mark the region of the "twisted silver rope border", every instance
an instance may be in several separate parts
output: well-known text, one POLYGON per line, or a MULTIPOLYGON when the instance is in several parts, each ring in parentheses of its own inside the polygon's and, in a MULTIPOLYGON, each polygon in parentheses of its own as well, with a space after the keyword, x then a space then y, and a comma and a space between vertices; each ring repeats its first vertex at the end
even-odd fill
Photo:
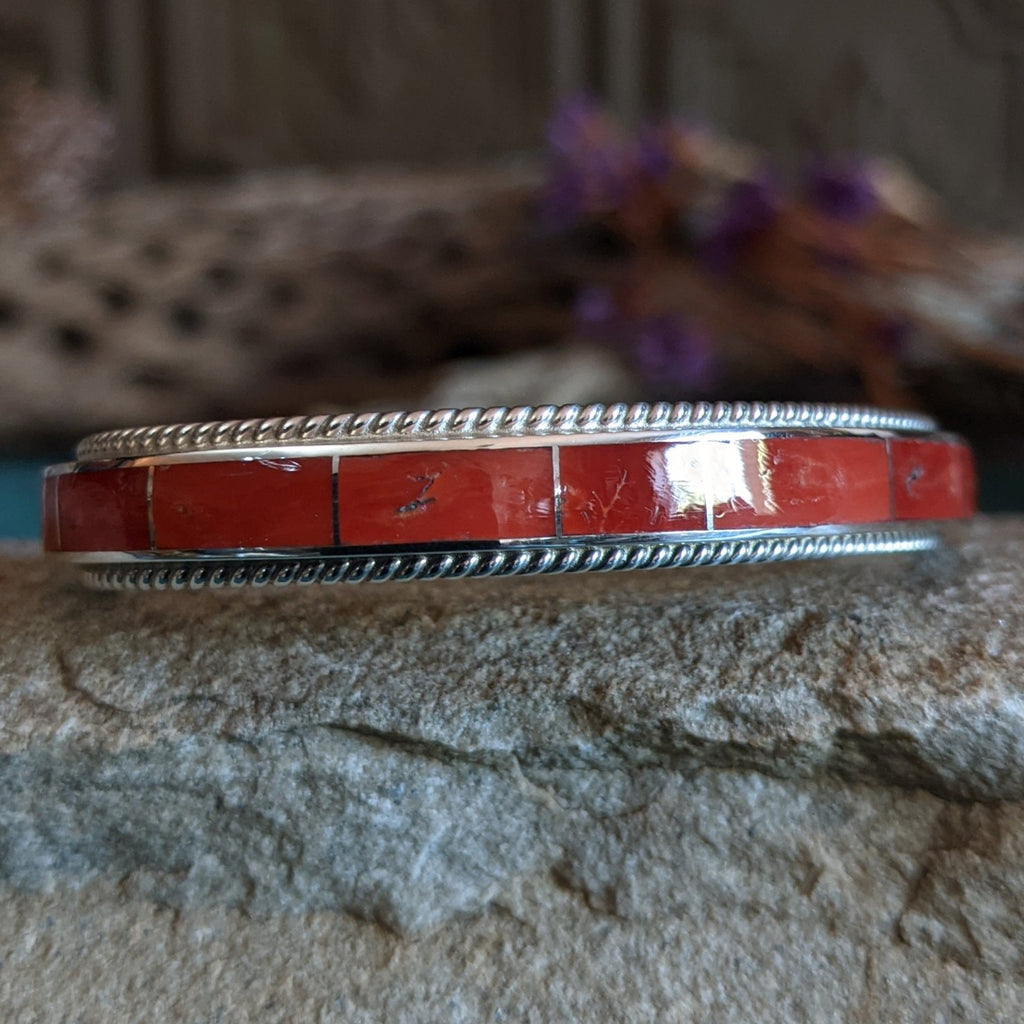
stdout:
POLYGON ((916 527, 805 536, 769 537, 692 541, 537 546, 479 551, 295 557, 282 559, 141 561, 124 563, 86 563, 79 566, 91 586, 107 590, 171 590, 402 581, 520 576, 774 562, 881 553, 911 552, 935 549, 942 541, 933 528, 916 527))
POLYGON ((347 443, 404 439, 426 441, 488 437, 499 438, 698 430, 795 429, 869 430, 928 434, 937 430, 936 422, 924 415, 859 406, 797 403, 677 403, 659 402, 627 404, 554 405, 360 413, 222 421, 132 428, 96 433, 85 438, 76 447, 77 460, 84 462, 189 452, 304 444, 347 443))

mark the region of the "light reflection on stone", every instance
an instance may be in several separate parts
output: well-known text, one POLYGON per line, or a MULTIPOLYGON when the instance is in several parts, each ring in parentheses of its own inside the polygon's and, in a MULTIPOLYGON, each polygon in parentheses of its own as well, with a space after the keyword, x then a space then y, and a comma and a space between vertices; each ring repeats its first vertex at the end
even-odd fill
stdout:
POLYGON ((714 509, 725 506, 734 511, 744 507, 753 509, 760 514, 771 514, 776 508, 771 479, 770 455, 762 441, 738 444, 734 441, 692 441, 665 446, 662 459, 651 453, 650 464, 655 492, 676 515, 696 507, 710 507, 714 509), (664 481, 659 480, 659 468, 663 466, 664 481))

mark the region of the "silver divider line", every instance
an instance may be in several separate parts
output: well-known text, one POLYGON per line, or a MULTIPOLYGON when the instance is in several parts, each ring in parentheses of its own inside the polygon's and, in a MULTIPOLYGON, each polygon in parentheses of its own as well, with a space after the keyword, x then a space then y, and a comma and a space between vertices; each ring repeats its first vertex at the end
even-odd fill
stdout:
POLYGON ((338 479, 339 455, 333 455, 331 459, 331 504, 332 526, 332 539, 334 546, 340 546, 339 501, 338 479))
POLYGON ((560 448, 556 445, 552 445, 551 449, 553 484, 555 535, 559 539, 563 538, 562 521, 562 500, 560 470, 560 448))
POLYGON ((156 550, 155 537, 155 529, 153 505, 153 498, 155 465, 149 465, 148 470, 146 490, 147 519, 149 544, 151 552, 156 550))
POLYGON ((888 466, 889 496, 889 511, 890 520, 895 522, 895 479, 891 440, 887 437, 884 442, 888 466))
POLYGON ((704 494, 705 514, 705 530, 714 531, 714 501, 708 483, 706 460, 708 455, 707 450, 707 445, 698 443, 697 450, 700 468, 701 486, 704 494))

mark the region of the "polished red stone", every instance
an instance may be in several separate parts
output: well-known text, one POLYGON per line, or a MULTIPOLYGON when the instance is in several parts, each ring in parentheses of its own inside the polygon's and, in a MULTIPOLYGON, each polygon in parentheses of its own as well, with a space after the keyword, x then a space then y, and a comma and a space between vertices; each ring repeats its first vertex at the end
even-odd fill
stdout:
POLYGON ((562 533, 567 537, 603 534, 635 534, 705 529, 706 515, 698 445, 691 443, 636 443, 561 446, 559 453, 562 533))
POLYGON ((976 485, 973 459, 967 446, 934 441, 893 439, 889 443, 892 464, 893 484, 893 517, 898 520, 918 520, 968 517, 976 511, 976 485))
MULTIPOLYGON (((123 467, 115 468, 83 468, 57 478, 57 503, 59 511, 59 529, 60 549, 66 551, 145 551, 150 547, 146 497, 148 468, 123 467)), ((55 530, 46 530, 47 536, 53 541, 55 530)))
POLYGON ((449 541, 482 541, 500 539, 533 539, 555 535, 552 458, 550 447, 535 448, 420 452, 341 457, 338 468, 339 534, 342 545, 373 545, 449 541))
POLYGON ((959 508, 959 518, 970 518, 978 513, 978 488, 977 469, 972 451, 967 444, 957 444, 953 447, 960 466, 960 479, 962 484, 961 497, 959 508))
POLYGON ((327 547, 333 543, 331 458, 291 459, 180 463, 155 466, 152 497, 155 547, 164 550, 197 550, 251 548, 327 547))
MULTIPOLYGON (((715 529, 733 529, 801 527, 834 524, 884 522, 890 518, 889 466, 884 440, 869 438, 818 438, 796 437, 740 441, 735 452, 709 455, 713 465, 720 469, 705 474, 713 495, 715 529)), ((707 451, 713 449, 728 442, 707 442, 707 451)))

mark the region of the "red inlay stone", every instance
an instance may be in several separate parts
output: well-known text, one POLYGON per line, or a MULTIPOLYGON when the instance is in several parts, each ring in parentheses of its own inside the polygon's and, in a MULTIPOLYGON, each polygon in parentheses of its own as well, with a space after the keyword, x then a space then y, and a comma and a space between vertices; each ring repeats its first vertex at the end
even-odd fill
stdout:
POLYGON ((580 536, 600 534, 635 534, 705 529, 706 521, 703 485, 699 460, 700 445, 692 443, 633 443, 560 446, 559 455, 562 509, 562 531, 564 536, 580 536))
POLYGON ((150 548, 146 495, 148 475, 147 468, 121 467, 117 468, 85 469, 57 477, 57 502, 59 510, 59 527, 60 549, 66 551, 144 551, 150 548))
POLYGON ((714 527, 718 529, 738 529, 880 522, 890 519, 889 469, 884 440, 868 438, 773 438, 735 442, 709 442, 704 445, 706 464, 705 477, 714 499, 714 527))
POLYGON ((963 487, 960 518, 970 518, 978 513, 978 501, 977 494, 978 488, 977 471, 972 450, 966 444, 957 444, 953 446, 959 458, 961 479, 963 487))
POLYGON ((60 551, 60 546, 57 493, 58 489, 58 478, 53 476, 46 476, 43 482, 42 505, 42 522, 43 546, 46 551, 60 551))
POLYGON ((554 536, 553 479, 551 448, 539 448, 443 451, 341 457, 338 468, 339 534, 342 545, 373 545, 443 541, 481 541, 501 539, 531 539, 554 536))
POLYGON ((962 445, 936 441, 894 439, 889 442, 892 462, 893 484, 893 515, 898 520, 918 520, 968 517, 975 512, 976 490, 974 465, 970 451, 962 445))
POLYGON ((154 471, 153 512, 155 547, 162 550, 202 550, 248 548, 330 547, 333 540, 331 458, 294 459, 182 463, 157 466, 154 471))

